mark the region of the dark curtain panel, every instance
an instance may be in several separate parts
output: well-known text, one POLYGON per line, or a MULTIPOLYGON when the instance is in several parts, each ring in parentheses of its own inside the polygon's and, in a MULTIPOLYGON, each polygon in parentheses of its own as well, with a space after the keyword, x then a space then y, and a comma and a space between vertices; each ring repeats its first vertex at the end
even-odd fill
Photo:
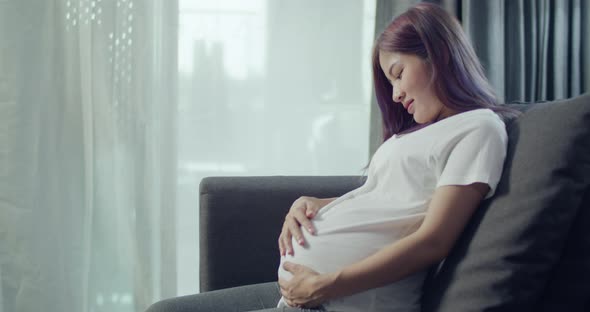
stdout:
MULTIPOLYGON (((586 0, 440 0, 431 2, 438 3, 458 18, 471 41, 500 102, 504 103, 518 101, 528 102, 568 98, 590 91, 590 57, 586 55, 590 50, 590 24, 588 20, 590 13, 590 6, 586 0)), ((396 16, 418 1, 377 0, 375 31, 377 37, 387 24, 396 16)), ((375 152, 382 139, 380 111, 373 97, 371 113, 370 148, 371 155, 375 152)))
POLYGON ((497 1, 461 0, 457 13, 478 55, 501 102, 522 101, 534 101, 560 99, 576 96, 589 90, 588 77, 590 68, 587 55, 588 50, 589 32, 587 19, 590 7, 586 0, 509 0, 497 1))

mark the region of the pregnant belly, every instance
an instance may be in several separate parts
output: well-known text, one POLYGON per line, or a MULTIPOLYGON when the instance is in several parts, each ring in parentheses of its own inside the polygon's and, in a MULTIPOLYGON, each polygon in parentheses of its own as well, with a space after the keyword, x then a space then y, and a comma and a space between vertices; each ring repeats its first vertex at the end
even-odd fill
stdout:
POLYGON ((346 266, 361 260, 373 254, 385 246, 392 243, 412 231, 407 225, 411 225, 415 229, 423 217, 413 218, 401 220, 382 220, 378 222, 367 222, 360 224, 350 224, 346 227, 335 227, 339 220, 330 219, 331 223, 326 220, 314 221, 314 225, 317 230, 318 235, 312 235, 304 230, 303 234, 306 242, 304 246, 299 245, 296 241, 292 241, 294 254, 281 257, 281 261, 278 273, 280 278, 291 279, 291 274, 282 268, 282 264, 286 261, 304 265, 320 273, 334 272, 346 266))
POLYGON ((343 267, 359 261, 373 254, 382 248, 412 233, 419 228, 424 218, 426 210, 426 202, 421 202, 410 205, 394 202, 390 200, 364 199, 359 197, 358 199, 350 199, 342 202, 330 209, 322 210, 312 221, 317 233, 316 235, 309 234, 306 230, 302 230, 305 241, 305 246, 299 245, 296 241, 292 241, 294 256, 288 255, 281 258, 281 264, 279 268, 279 276, 286 279, 290 278, 291 274, 283 270, 282 264, 287 261, 304 265, 320 273, 335 272, 343 267))

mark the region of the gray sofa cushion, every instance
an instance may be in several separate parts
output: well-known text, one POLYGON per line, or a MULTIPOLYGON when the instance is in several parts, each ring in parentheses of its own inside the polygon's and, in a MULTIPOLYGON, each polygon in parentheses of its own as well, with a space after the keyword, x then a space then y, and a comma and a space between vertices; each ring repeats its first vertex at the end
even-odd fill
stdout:
POLYGON ((366 177, 340 176, 311 177, 301 176, 272 176, 268 177, 208 177, 203 179, 200 184, 200 291, 206 291, 277 280, 277 270, 280 259, 277 241, 285 215, 293 202, 302 195, 321 197, 336 197, 363 184, 366 177))
POLYGON ((509 144, 503 175, 495 196, 482 204, 475 214, 449 256, 434 270, 425 283, 423 303, 423 311, 526 311, 535 308, 560 260, 561 253, 565 248, 565 242, 580 206, 584 191, 589 185, 590 167, 590 95, 586 94, 573 99, 537 104, 516 120, 508 124, 509 144))
POLYGON ((590 311, 590 188, 588 188, 585 193, 583 202, 579 209, 569 234, 565 249, 560 259, 558 264, 553 270, 551 274, 550 280, 543 292, 541 299, 538 303, 536 311, 545 312, 561 311, 576 312, 585 312, 590 311))

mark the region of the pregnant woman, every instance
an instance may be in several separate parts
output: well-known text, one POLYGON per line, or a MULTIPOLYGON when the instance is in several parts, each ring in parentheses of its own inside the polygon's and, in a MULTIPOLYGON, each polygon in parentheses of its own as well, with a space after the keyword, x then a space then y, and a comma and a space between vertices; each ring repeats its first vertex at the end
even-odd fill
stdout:
POLYGON ((483 199, 491 197, 500 178, 507 147, 507 136, 502 116, 515 113, 498 105, 476 56, 458 22, 441 8, 433 4, 421 3, 396 18, 377 39, 373 52, 374 86, 383 121, 383 142, 369 163, 366 183, 339 198, 327 199, 301 197, 294 203, 286 217, 279 239, 281 262, 278 269, 279 282, 245 286, 167 300, 154 304, 149 311, 248 311, 266 309, 270 311, 345 311, 366 312, 389 311, 418 311, 422 285, 428 268, 446 257, 475 210, 483 199))

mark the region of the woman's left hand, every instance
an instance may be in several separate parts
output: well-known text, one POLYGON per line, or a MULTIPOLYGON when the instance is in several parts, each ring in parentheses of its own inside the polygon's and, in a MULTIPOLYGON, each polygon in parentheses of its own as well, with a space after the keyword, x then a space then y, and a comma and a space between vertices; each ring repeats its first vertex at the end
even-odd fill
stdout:
POLYGON ((330 299, 329 292, 330 287, 333 281, 331 275, 325 274, 321 274, 305 266, 289 262, 284 262, 283 268, 294 276, 289 281, 279 278, 279 284, 282 294, 288 305, 294 307, 311 308, 316 307, 330 299))

